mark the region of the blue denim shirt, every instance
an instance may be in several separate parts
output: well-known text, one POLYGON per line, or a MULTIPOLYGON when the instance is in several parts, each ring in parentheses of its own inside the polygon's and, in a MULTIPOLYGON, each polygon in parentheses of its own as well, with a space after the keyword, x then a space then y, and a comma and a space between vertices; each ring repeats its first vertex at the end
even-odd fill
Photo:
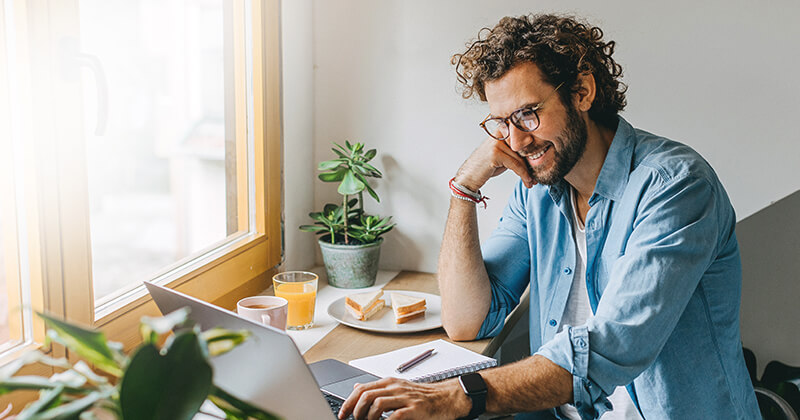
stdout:
POLYGON ((566 326, 557 334, 571 286, 576 255, 570 215, 569 187, 565 182, 552 186, 537 185, 528 190, 519 182, 493 235, 481 246, 492 289, 491 305, 477 338, 496 335, 526 287, 530 284, 530 348, 573 374, 574 404, 583 419, 595 419, 612 407, 607 398, 617 386, 626 386, 644 419, 678 419, 701 418, 756 419, 761 417, 742 355, 739 320, 741 288, 741 264, 735 232, 735 214, 724 189, 710 165, 690 147, 634 128, 621 118, 589 203, 591 207, 585 220, 587 247, 586 283, 593 314, 584 325, 566 326))

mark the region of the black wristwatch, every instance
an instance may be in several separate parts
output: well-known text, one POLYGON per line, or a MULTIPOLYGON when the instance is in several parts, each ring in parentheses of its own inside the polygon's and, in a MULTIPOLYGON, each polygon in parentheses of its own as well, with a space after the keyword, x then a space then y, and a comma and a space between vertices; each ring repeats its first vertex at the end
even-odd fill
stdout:
POLYGON ((468 415, 459 419, 460 420, 471 420, 486 412, 486 399, 488 392, 487 386, 480 374, 474 372, 461 375, 458 379, 460 384, 466 395, 471 399, 472 403, 471 409, 468 415))

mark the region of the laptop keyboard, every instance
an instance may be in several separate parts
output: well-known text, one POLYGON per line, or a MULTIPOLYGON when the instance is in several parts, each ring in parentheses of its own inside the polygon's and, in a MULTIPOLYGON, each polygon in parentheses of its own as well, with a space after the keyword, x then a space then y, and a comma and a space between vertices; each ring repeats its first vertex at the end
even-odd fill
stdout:
MULTIPOLYGON (((337 397, 331 396, 333 395, 324 394, 324 396, 334 414, 338 415, 340 409, 344 401, 337 397)), ((346 420, 354 420, 354 418, 351 414, 346 420)))

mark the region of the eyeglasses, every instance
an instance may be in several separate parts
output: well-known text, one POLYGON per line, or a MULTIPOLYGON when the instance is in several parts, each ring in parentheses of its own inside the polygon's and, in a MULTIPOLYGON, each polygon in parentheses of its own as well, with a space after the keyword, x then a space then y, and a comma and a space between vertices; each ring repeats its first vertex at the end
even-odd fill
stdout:
POLYGON ((489 135, 497 140, 502 141, 508 138, 510 134, 509 120, 520 130, 526 132, 531 132, 537 129, 540 123, 539 117, 537 112, 542 106, 565 82, 562 82, 543 100, 536 105, 523 107, 514 111, 507 117, 503 118, 499 117, 491 118, 488 117, 479 124, 489 135))

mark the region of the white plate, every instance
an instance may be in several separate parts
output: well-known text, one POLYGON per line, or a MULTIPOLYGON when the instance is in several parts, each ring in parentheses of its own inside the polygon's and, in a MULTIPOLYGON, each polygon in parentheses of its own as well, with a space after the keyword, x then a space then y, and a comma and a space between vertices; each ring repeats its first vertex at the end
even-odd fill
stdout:
POLYGON ((397 290, 386 290, 383 297, 387 305, 377 314, 366 321, 362 321, 355 318, 345 309, 345 297, 336 300, 328 306, 327 313, 340 323, 359 329, 376 332, 391 333, 406 333, 424 331, 441 327, 441 298, 436 295, 421 292, 397 290), (426 299, 426 311, 424 317, 415 319, 402 324, 396 324, 394 315, 391 306, 390 295, 391 291, 406 295, 426 299))

